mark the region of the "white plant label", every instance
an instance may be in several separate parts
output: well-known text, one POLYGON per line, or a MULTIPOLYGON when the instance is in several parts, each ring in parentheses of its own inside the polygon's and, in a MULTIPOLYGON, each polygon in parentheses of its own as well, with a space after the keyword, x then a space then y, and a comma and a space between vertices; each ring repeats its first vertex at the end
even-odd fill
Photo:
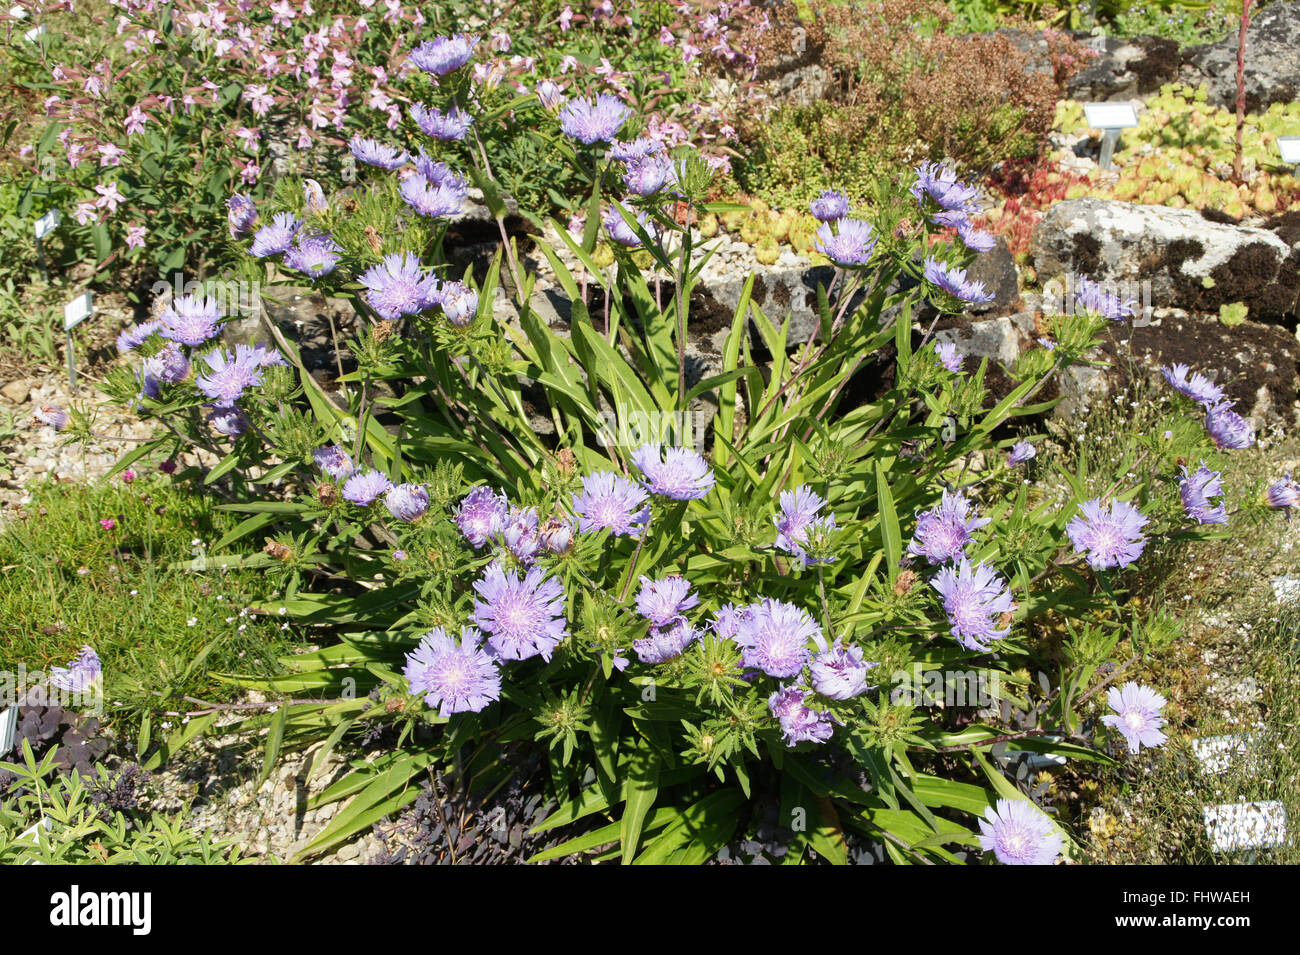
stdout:
POLYGON ((1235 760, 1240 760, 1243 772, 1248 775, 1256 775, 1258 760, 1252 750, 1256 742, 1255 734, 1236 734, 1192 740, 1194 754, 1203 772, 1216 775, 1226 772, 1232 765, 1235 760))
POLYGON ((1300 164, 1300 137, 1280 137, 1277 141, 1279 152, 1283 163, 1294 165, 1300 164))
POLYGON ((17 706, 9 706, 0 711, 0 758, 12 751, 14 744, 18 714, 17 706))
POLYGON ((37 220, 34 226, 35 235, 37 239, 42 239, 52 232, 59 226, 61 219, 60 214, 58 209, 52 209, 37 220))
POLYGON ((30 43, 35 43, 40 36, 44 35, 46 31, 44 26, 40 25, 26 32, 24 36, 26 41, 30 43))
POLYGON ((1088 103, 1084 105, 1086 119, 1090 127, 1100 129, 1119 129, 1135 127, 1138 125, 1136 110, 1132 103, 1106 103, 1088 103))
POLYGON ((65 330, 70 330, 86 318, 90 316, 93 311, 93 295, 91 291, 86 291, 65 306, 65 330))
POLYGON ((1207 806, 1203 808, 1204 823, 1214 852, 1222 852, 1246 848, 1269 848, 1285 844, 1287 836, 1285 807, 1280 801, 1268 801, 1207 806))

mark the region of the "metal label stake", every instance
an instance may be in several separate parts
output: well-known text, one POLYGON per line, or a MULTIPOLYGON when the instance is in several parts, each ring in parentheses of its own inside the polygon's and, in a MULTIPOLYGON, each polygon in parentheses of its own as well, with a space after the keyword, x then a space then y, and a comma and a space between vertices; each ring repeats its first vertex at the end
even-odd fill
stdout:
POLYGON ((76 325, 91 315, 93 311, 93 295, 91 291, 86 291, 65 306, 65 325, 69 383, 74 395, 77 390, 75 356, 74 343, 72 331, 76 325))
POLYGON ((1088 103, 1084 105, 1086 119, 1090 127, 1103 130, 1103 138, 1100 159, 1101 169, 1113 169, 1113 157, 1122 129, 1136 127, 1138 123, 1135 106, 1131 103, 1088 103))

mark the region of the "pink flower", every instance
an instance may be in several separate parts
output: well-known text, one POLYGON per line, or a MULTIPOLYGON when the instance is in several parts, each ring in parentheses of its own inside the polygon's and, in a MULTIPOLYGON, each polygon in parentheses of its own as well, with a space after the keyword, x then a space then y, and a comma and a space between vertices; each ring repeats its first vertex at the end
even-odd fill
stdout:
POLYGON ((134 225, 128 226, 126 238, 128 248, 143 248, 145 244, 146 229, 143 225, 134 225))
POLYGON ((126 151, 112 143, 99 145, 97 148, 101 158, 99 164, 101 168, 109 166, 117 166, 121 164, 121 157, 126 155, 126 151))
POLYGON ((127 484, 133 483, 137 474, 132 470, 128 469, 121 474, 121 480, 127 484))
POLYGON ((94 187, 100 198, 93 204, 99 208, 107 208, 109 213, 113 213, 121 203, 125 201, 125 197, 120 193, 116 182, 112 182, 107 185, 100 184, 94 187))
POLYGON ((148 119, 147 115, 143 111, 138 104, 133 106, 126 119, 125 128, 128 136, 144 132, 144 126, 148 119))
POLYGON ((115 519, 107 518, 99 521, 102 528, 106 530, 112 530, 117 526, 115 519))
POLYGON ((573 15, 572 7, 566 6, 560 15, 559 20, 560 25, 563 32, 567 32, 570 28, 573 15))
POLYGON ((80 202, 75 208, 73 214, 78 223, 82 225, 86 225, 93 221, 97 221, 99 217, 97 213, 95 202, 80 202))
POLYGON ((579 64, 574 56, 567 54, 561 59, 560 70, 561 76, 569 71, 577 68, 579 64))

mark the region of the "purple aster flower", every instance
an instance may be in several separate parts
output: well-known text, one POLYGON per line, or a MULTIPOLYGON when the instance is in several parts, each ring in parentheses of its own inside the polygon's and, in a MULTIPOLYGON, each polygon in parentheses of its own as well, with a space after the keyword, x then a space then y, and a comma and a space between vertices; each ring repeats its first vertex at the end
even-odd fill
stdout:
POLYGON ((440 36, 432 40, 422 43, 410 51, 409 58, 417 67, 425 72, 439 76, 448 74, 465 65, 473 55, 474 49, 479 40, 477 36, 458 33, 450 36, 440 36))
POLYGON ((392 487, 391 480, 381 472, 373 469, 366 472, 357 471, 347 478, 342 489, 343 498, 359 506, 369 506, 392 487))
POLYGON ((351 153, 357 160, 366 164, 390 171, 400 168, 410 161, 410 154, 406 151, 371 139, 355 136, 348 142, 351 153))
POLYGON ((628 162, 623 177, 625 187, 630 194, 641 197, 653 196, 671 179, 673 168, 671 162, 663 156, 651 156, 646 158, 628 162))
POLYGON ((734 604, 728 603, 719 607, 714 613, 712 628, 718 638, 735 642, 740 630, 740 624, 749 611, 749 607, 737 608, 734 604))
POLYGON ((389 512, 394 518, 406 522, 412 522, 424 515, 429 505, 429 496, 427 491, 422 485, 405 483, 389 487, 385 494, 385 504, 389 512))
POLYGON ((126 353, 139 347, 161 328, 161 322, 151 320, 123 330, 117 337, 116 342, 119 353, 126 353))
POLYGON ((161 396, 161 376, 162 364, 160 359, 155 355, 145 359, 140 368, 136 378, 140 384, 140 390, 137 398, 155 400, 161 396))
POLYGON ((587 99, 571 99, 559 111, 559 123, 564 134, 586 145, 612 140, 625 122, 632 114, 632 110, 615 96, 601 93, 594 101, 587 99))
POLYGON ((978 517, 972 503, 958 491, 945 490, 939 504, 930 510, 919 514, 914 537, 908 548, 909 553, 925 557, 931 564, 939 564, 965 559, 965 548, 972 538, 973 532, 989 523, 991 519, 978 517))
POLYGON ((657 627, 667 627, 685 620, 685 612, 698 605, 699 598, 691 592, 691 583, 679 575, 670 575, 657 581, 645 576, 640 577, 640 588, 635 599, 638 613, 657 627))
POLYGON ((192 366, 188 358, 174 342, 168 342, 154 357, 158 362, 158 376, 162 381, 172 384, 180 383, 188 377, 192 366))
POLYGON ((480 712, 500 697, 501 680, 498 663, 482 648, 483 635, 476 627, 462 627, 460 641, 456 640, 439 627, 426 634, 413 652, 406 655, 406 665, 403 672, 413 695, 423 695, 427 707, 438 708, 441 718, 460 712, 480 712))
POLYGON ((825 190, 815 199, 811 201, 810 208, 812 215, 823 223, 830 223, 847 217, 850 210, 850 204, 846 195, 838 191, 832 190, 825 190))
POLYGON ((743 650, 743 661, 746 667, 758 669, 771 676, 782 678, 796 676, 810 659, 809 642, 821 637, 821 629, 807 612, 793 605, 770 599, 765 599, 758 603, 750 606, 740 621, 735 641, 743 650))
POLYGON ((1208 469, 1202 460, 1197 471, 1189 476, 1186 465, 1182 467, 1182 476, 1180 480, 1180 493, 1187 516, 1201 524, 1227 524, 1226 503, 1221 499, 1216 507, 1211 504, 1210 498, 1224 496, 1220 473, 1208 469))
POLYGON ((583 477, 583 493, 573 495, 572 505, 575 514, 579 519, 579 532, 584 533, 608 528, 613 536, 638 536, 644 528, 650 516, 650 507, 645 504, 648 494, 641 486, 611 471, 603 471, 583 477))
POLYGON ((334 270, 343 250, 328 233, 305 235, 300 232, 297 236, 295 246, 285 253, 283 261, 285 266, 302 272, 314 278, 321 277, 328 274, 334 270))
POLYGON ((954 373, 960 373, 963 368, 964 357, 958 352, 955 344, 950 342, 943 342, 935 346, 936 357, 940 365, 948 371, 954 373))
POLYGON ((855 646, 844 647, 838 637, 830 647, 826 645, 824 638, 815 640, 821 651, 813 658, 810 668, 811 681, 817 693, 830 699, 846 700, 859 695, 871 688, 866 681, 867 672, 879 664, 865 661, 863 651, 855 646))
POLYGON ((818 228, 815 239, 815 248, 840 266, 850 267, 868 264, 877 241, 872 225, 858 219, 843 218, 833 222, 826 222, 818 228))
POLYGON ((982 282, 968 279, 966 270, 939 261, 929 256, 924 262, 924 275, 926 280, 957 299, 971 303, 985 303, 993 300, 993 294, 989 293, 982 282))
POLYGON ((1288 509, 1300 501, 1300 485, 1292 479, 1291 473, 1287 472, 1286 477, 1276 481, 1267 489, 1266 498, 1268 505, 1273 508, 1288 509))
POLYGON ((924 211, 935 209, 948 211, 973 212, 979 195, 978 190, 971 186, 958 181, 954 170, 941 164, 934 163, 917 166, 917 181, 910 190, 924 211))
POLYGON ((803 552, 802 545, 806 543, 808 529, 817 518, 825 502, 809 485, 800 485, 793 490, 782 491, 779 497, 781 513, 772 519, 778 532, 775 543, 776 547, 787 552, 798 554, 803 552))
POLYGON ((985 818, 978 821, 982 835, 978 836, 981 847, 987 851, 992 851, 999 862, 1005 865, 1052 865, 1060 854, 1063 841, 1047 814, 1026 799, 998 799, 996 809, 990 807, 985 810, 985 818))
POLYGON ((713 487, 715 479, 711 469, 703 457, 692 449, 672 447, 662 451, 659 442, 651 442, 639 448, 631 454, 632 461, 644 475, 647 487, 652 493, 678 500, 689 500, 705 497, 713 487))
POLYGON ((249 426, 249 419, 238 407, 212 407, 207 422, 214 431, 228 437, 237 437, 246 433, 249 426))
POLYGON ((442 141, 457 141, 464 138, 472 122, 471 115, 461 110, 454 103, 446 113, 437 108, 428 108, 422 103, 416 103, 410 107, 410 115, 422 132, 434 139, 442 141))
POLYGON ((1004 637, 1010 630, 1006 627, 999 629, 995 626, 1001 616, 1014 610, 1016 606, 1004 582, 992 568, 981 562, 973 569, 964 557, 956 570, 951 566, 944 567, 931 583, 943 598, 942 604, 949 621, 951 633, 961 645, 971 650, 987 651, 991 641, 1004 637))
POLYGON ((266 342, 258 342, 251 345, 236 345, 236 353, 255 361, 263 368, 274 366, 288 367, 289 363, 274 346, 266 342))
POLYGON ((633 648, 642 663, 651 664, 660 664, 680 656, 690 644, 700 637, 700 633, 683 619, 662 627, 651 627, 646 637, 633 641, 633 648))
POLYGON ((561 555, 569 552, 573 543, 574 529, 572 523, 556 518, 551 518, 538 530, 538 537, 541 547, 553 554, 561 555))
POLYGON ((665 147, 662 142, 645 137, 640 137, 634 140, 626 142, 615 140, 611 143, 610 155, 612 159, 629 163, 637 162, 649 157, 662 153, 665 147))
POLYGON ((476 549, 480 548, 503 531, 509 514, 509 505, 504 495, 486 486, 480 486, 471 490, 461 501, 454 514, 454 519, 461 534, 476 549))
POLYGON ((449 323, 458 328, 468 327, 476 316, 478 307, 478 293, 459 281, 449 281, 441 285, 437 292, 437 303, 441 308, 449 323))
POLYGON ((323 472, 336 480, 340 480, 347 477, 353 473, 355 468, 350 456, 337 444, 317 448, 313 453, 313 458, 317 467, 323 472))
POLYGON ((1103 723, 1116 729, 1125 737, 1130 753, 1137 753, 1143 747, 1158 747, 1166 742, 1167 736, 1161 731, 1166 722, 1160 712, 1168 701, 1153 689, 1130 681, 1119 687, 1113 687, 1108 690, 1107 699, 1108 705, 1116 714, 1101 717, 1103 723))
POLYGON ((807 693, 794 687, 784 687, 769 696, 769 709, 778 720, 787 745, 791 747, 801 742, 823 743, 833 735, 834 724, 830 713, 826 711, 816 712, 805 704, 807 693))
POLYGON ((1007 461, 1008 465, 1013 467, 1035 458, 1037 453, 1035 448, 1029 441, 1019 441, 1012 448, 1008 456, 1007 461))
POLYGON ((1198 372, 1188 377, 1189 367, 1184 364, 1175 364, 1171 367, 1162 367, 1161 371, 1166 381, 1177 390, 1188 397, 1208 406, 1217 404, 1224 399, 1224 391, 1205 376, 1198 372))
POLYGON ((474 619, 479 628, 489 634, 489 643, 501 659, 523 660, 540 654, 548 663, 554 650, 566 636, 565 596, 560 582, 553 578, 546 578, 540 568, 534 566, 521 581, 515 572, 506 572, 495 561, 485 569, 483 578, 473 584, 481 599, 474 603, 474 619))
POLYGON ((77 657, 70 661, 66 668, 57 666, 51 668, 49 681, 52 686, 58 689, 75 693, 84 692, 102 678, 102 667, 100 659, 94 649, 84 644, 77 657))
POLYGON ((423 274, 420 260, 412 253, 394 253, 385 257, 380 264, 371 267, 359 277, 359 282, 368 289, 367 301, 383 319, 393 320, 404 314, 416 314, 429 307, 430 299, 437 287, 436 277, 423 274))
POLYGON ((501 535, 501 540, 514 557, 524 565, 532 564, 541 544, 538 533, 539 518, 536 506, 527 508, 512 508, 508 514, 501 535))
POLYGON ((291 248, 294 239, 303 223, 288 212, 281 212, 274 216, 271 224, 262 227, 257 232, 250 247, 250 254, 256 257, 265 257, 286 252, 291 248))
POLYGON ((468 188, 466 181, 448 171, 445 164, 428 161, 427 168, 435 174, 430 175, 422 170, 406 177, 398 188, 401 198, 418 214, 432 218, 456 215, 461 211, 468 188))
POLYGON ((1077 554, 1086 554, 1088 562, 1094 569, 1102 570, 1114 567, 1125 567, 1137 560, 1143 552, 1145 540, 1141 530, 1149 521, 1131 504, 1117 500, 1112 502, 1109 510, 1104 509, 1099 498, 1082 503, 1080 511, 1067 525, 1066 531, 1077 554))
POLYGON ((220 408, 232 407, 248 388, 261 385, 263 380, 261 362, 246 348, 242 352, 238 350, 233 354, 225 350, 209 352, 203 359, 209 370, 206 374, 196 375, 195 386, 213 401, 214 405, 220 408))
POLYGON ((1230 401, 1222 401, 1207 409, 1205 423, 1208 433, 1216 445, 1221 449, 1243 449, 1251 447, 1255 442, 1254 430, 1250 423, 1231 409, 1235 403, 1230 401))
POLYGON ((253 200, 249 196, 237 194, 226 200, 229 232, 232 238, 241 238, 247 235, 252 229, 258 218, 258 214, 253 200))
MULTIPOLYGON (((611 239, 619 244, 630 247, 638 247, 642 245, 642 241, 620 213, 618 204, 612 204, 603 223, 611 239)), ((643 211, 636 214, 635 219, 648 234, 654 235, 653 224, 649 219, 647 213, 643 211)))
POLYGON ((958 237, 965 246, 972 251, 979 252, 987 252, 996 247, 997 243, 995 236, 976 227, 969 220, 965 220, 956 225, 958 237))
POLYGON ((213 297, 184 296, 172 301, 160 316, 160 335, 179 344, 195 347, 202 344, 217 334, 222 316, 217 300, 213 297))
POLYGON ((70 422, 70 417, 67 412, 56 406, 37 406, 33 412, 33 417, 48 426, 60 431, 66 428, 70 422))
POLYGON ((1113 322, 1120 322, 1132 317, 1135 312, 1136 300, 1122 300, 1118 293, 1108 290, 1099 283, 1080 275, 1075 293, 1075 306, 1098 314, 1113 322))

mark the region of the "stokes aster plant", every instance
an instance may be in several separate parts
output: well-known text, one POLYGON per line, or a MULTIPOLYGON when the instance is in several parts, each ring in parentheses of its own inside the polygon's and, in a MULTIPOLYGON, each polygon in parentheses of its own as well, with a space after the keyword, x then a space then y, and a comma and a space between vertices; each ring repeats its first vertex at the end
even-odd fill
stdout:
MULTIPOLYGON (((719 360, 704 378, 688 370, 691 296, 710 250, 688 223, 709 212, 716 164, 636 132, 639 118, 620 96, 597 88, 544 104, 555 115, 542 134, 587 191, 577 232, 556 228, 578 273, 541 245, 572 312, 563 331, 543 320, 504 223, 505 205, 482 141, 458 153, 434 114, 479 131, 499 118, 471 94, 481 40, 451 35, 422 42, 410 54, 425 75, 421 136, 355 137, 348 150, 367 171, 347 198, 286 191, 285 206, 232 202, 229 223, 247 241, 249 273, 350 297, 364 323, 351 347, 357 366, 329 393, 303 367, 296 347, 267 322, 276 348, 216 343, 221 318, 202 299, 179 300, 128 340, 140 363, 116 378, 120 396, 172 430, 120 461, 205 448, 190 472, 248 517, 214 549, 256 534, 267 538, 265 553, 237 560, 283 580, 284 599, 263 610, 334 630, 338 642, 286 659, 283 679, 231 678, 275 697, 276 708, 245 723, 268 734, 268 767, 282 749, 324 741, 325 752, 383 726, 398 729, 396 747, 342 777, 318 801, 349 800, 303 855, 329 850, 414 800, 426 770, 467 790, 487 790, 510 775, 501 755, 529 742, 545 752, 556 809, 535 831, 579 825, 585 832, 535 856, 538 860, 582 852, 626 862, 706 862, 726 846, 762 799, 777 799, 794 835, 785 857, 846 861, 848 836, 878 842, 893 860, 1047 863, 1078 853, 1057 806, 1040 807, 992 761, 1008 751, 1108 762, 1122 739, 1155 746, 1163 738, 1158 691, 1124 685, 1105 721, 1095 699, 1140 663, 1143 623, 1125 605, 1125 580, 1150 541, 1192 541, 1208 533, 1178 499, 1179 465, 1253 440, 1219 394, 1207 406, 1207 431, 1183 426, 1179 443, 1152 439, 1097 491, 1085 461, 1036 490, 1023 479, 1035 451, 1008 426, 1051 407, 1039 392, 1132 309, 1088 282, 1048 339, 1009 367, 1010 392, 990 400, 985 373, 912 319, 924 299, 942 315, 987 297, 964 270, 988 236, 972 224, 978 192, 944 165, 921 165, 906 191, 883 186, 864 215, 860 197, 829 191, 812 202, 817 248, 835 267, 818 295, 820 323, 795 342, 789 318, 769 319, 747 282, 719 360), (504 245, 483 270, 452 268, 443 241, 472 181, 500 226, 504 245), (1107 652, 1068 663, 1054 682, 1030 680, 1051 642, 1076 623, 1110 636, 1107 652), (966 675, 983 689, 974 708, 936 704, 928 688, 966 675), (709 407, 699 444, 690 421, 709 407), (604 234, 612 262, 592 258, 604 234), (874 378, 874 397, 850 399, 874 378)), ((1192 491, 1200 515, 1225 488, 1200 476, 1192 491)), ((1226 489, 1233 506, 1267 512, 1236 489, 1226 489)))

